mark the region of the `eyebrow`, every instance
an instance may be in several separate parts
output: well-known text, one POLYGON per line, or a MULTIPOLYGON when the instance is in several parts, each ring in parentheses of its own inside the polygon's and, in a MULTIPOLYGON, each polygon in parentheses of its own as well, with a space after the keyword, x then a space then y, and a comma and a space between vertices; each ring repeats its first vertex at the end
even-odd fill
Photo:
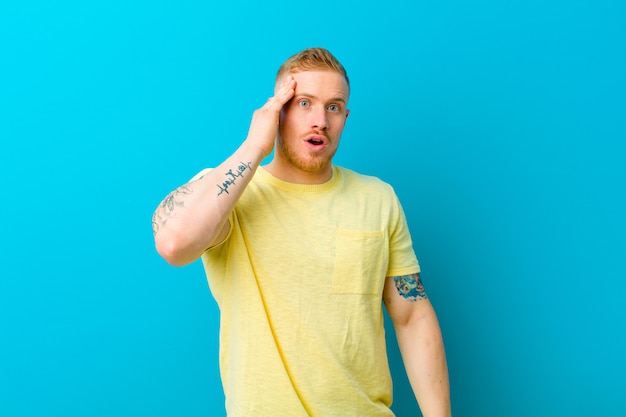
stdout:
MULTIPOLYGON (((339 96, 335 96, 328 101, 331 102, 341 102, 345 105, 346 101, 343 97, 339 96)), ((306 93, 299 93, 295 95, 299 97, 301 96, 307 98, 318 99, 318 97, 312 94, 306 93)))

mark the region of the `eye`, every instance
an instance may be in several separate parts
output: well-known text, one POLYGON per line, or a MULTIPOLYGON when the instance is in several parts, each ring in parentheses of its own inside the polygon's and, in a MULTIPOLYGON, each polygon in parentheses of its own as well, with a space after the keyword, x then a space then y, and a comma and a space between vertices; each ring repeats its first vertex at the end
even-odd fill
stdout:
POLYGON ((302 107, 308 107, 310 106, 310 102, 307 100, 300 100, 298 103, 299 106, 302 107))
POLYGON ((332 104, 328 106, 328 110, 332 112, 338 112, 340 111, 340 107, 339 106, 335 104, 332 104))

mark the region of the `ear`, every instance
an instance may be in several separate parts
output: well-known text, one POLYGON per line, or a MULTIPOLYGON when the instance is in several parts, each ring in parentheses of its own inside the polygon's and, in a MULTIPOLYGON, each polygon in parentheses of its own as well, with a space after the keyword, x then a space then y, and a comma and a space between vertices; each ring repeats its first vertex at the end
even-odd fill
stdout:
POLYGON ((351 110, 347 109, 346 110, 345 118, 347 119, 350 113, 350 111, 351 110))

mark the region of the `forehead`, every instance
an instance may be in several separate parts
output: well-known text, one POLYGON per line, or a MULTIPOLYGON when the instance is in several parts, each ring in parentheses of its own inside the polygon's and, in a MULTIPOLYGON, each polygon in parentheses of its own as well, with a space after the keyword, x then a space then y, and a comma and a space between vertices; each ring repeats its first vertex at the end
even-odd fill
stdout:
POLYGON ((342 75, 334 71, 307 71, 289 74, 295 79, 296 83, 295 95, 301 94, 313 96, 322 99, 342 98, 347 102, 349 95, 349 88, 345 79, 342 75))

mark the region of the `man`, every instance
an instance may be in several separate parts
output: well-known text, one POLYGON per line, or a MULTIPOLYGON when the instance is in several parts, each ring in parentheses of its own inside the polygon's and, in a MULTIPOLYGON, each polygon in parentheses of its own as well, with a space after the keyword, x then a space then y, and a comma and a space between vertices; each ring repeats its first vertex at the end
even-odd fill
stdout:
POLYGON ((443 343, 437 319, 419 278, 419 269, 402 209, 391 187, 376 178, 364 176, 332 164, 348 114, 349 81, 343 66, 326 50, 313 47, 291 57, 279 68, 273 96, 253 116, 248 135, 239 148, 216 169, 207 169, 167 196, 154 213, 153 225, 157 250, 171 265, 184 265, 202 257, 210 288, 220 308, 220 368, 229 417, 240 416, 391 416, 392 388, 385 347, 382 300, 391 316, 409 379, 424 417, 450 416, 449 383, 443 343), (272 162, 262 167, 261 163, 276 145, 272 162))

